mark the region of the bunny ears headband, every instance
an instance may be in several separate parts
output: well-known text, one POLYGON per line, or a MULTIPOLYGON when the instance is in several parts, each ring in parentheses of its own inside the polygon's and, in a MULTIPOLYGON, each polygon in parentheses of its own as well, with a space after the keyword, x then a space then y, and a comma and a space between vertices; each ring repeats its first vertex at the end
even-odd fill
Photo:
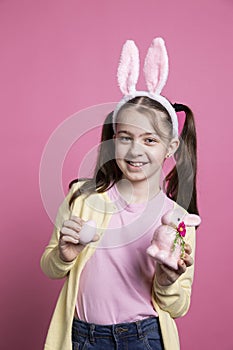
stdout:
POLYGON ((165 107, 171 118, 173 126, 173 137, 178 136, 178 119, 174 108, 166 98, 160 94, 167 81, 168 73, 168 56, 164 41, 162 38, 155 38, 152 43, 147 53, 144 65, 144 74, 148 90, 149 91, 137 91, 136 86, 139 75, 139 51, 133 40, 127 40, 123 47, 117 75, 120 89, 124 96, 121 101, 117 105, 113 114, 113 125, 115 125, 117 114, 121 107, 130 100, 138 96, 146 96, 158 102, 165 107))

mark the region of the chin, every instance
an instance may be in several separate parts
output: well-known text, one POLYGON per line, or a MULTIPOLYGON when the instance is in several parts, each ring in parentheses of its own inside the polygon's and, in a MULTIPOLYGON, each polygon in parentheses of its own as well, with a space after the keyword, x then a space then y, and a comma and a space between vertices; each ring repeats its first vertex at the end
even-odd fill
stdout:
POLYGON ((143 176, 144 175, 134 174, 123 174, 123 177, 128 180, 132 182, 136 182, 147 181, 147 177, 143 176))

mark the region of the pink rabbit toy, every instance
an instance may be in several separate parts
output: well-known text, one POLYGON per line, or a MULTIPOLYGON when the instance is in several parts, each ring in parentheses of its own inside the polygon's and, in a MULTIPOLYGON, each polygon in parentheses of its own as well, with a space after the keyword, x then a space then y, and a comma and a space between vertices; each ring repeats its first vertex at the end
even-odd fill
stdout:
POLYGON ((174 209, 168 211, 161 219, 162 224, 156 229, 151 245, 147 248, 147 253, 157 261, 166 265, 176 270, 179 268, 177 263, 179 259, 183 255, 185 242, 184 238, 186 234, 186 226, 197 226, 201 223, 201 219, 198 215, 192 214, 187 213, 184 209, 178 206, 174 209))

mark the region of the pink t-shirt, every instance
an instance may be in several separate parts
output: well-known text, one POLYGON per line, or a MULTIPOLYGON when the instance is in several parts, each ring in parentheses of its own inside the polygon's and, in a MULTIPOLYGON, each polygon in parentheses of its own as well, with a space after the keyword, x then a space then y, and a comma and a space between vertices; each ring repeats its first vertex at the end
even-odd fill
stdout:
POLYGON ((83 321, 98 324, 113 324, 125 322, 131 322, 148 317, 157 315, 151 302, 152 284, 155 271, 155 263, 153 259, 147 255, 146 250, 150 244, 155 230, 161 223, 161 216, 174 206, 174 202, 165 195, 162 190, 148 202, 144 204, 127 204, 120 196, 115 185, 107 193, 117 208, 116 213, 113 214, 108 227, 98 247, 93 255, 86 264, 81 274, 76 309, 78 318, 83 321))

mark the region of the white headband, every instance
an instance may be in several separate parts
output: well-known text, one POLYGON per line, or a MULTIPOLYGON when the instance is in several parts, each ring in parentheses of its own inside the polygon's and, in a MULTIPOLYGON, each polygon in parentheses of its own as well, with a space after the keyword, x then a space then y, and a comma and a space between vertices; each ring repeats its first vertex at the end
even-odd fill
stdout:
POLYGON ((149 91, 137 91, 136 86, 139 75, 139 51, 133 40, 127 40, 123 47, 117 74, 118 82, 121 92, 125 95, 117 105, 113 113, 113 127, 115 128, 117 114, 121 107, 130 100, 138 96, 146 96, 158 102, 165 107, 171 118, 173 127, 173 137, 178 137, 178 119, 175 110, 169 101, 165 97, 160 94, 167 81, 168 73, 168 56, 164 41, 162 38, 155 38, 148 50, 144 65, 144 74, 148 90, 149 91))

